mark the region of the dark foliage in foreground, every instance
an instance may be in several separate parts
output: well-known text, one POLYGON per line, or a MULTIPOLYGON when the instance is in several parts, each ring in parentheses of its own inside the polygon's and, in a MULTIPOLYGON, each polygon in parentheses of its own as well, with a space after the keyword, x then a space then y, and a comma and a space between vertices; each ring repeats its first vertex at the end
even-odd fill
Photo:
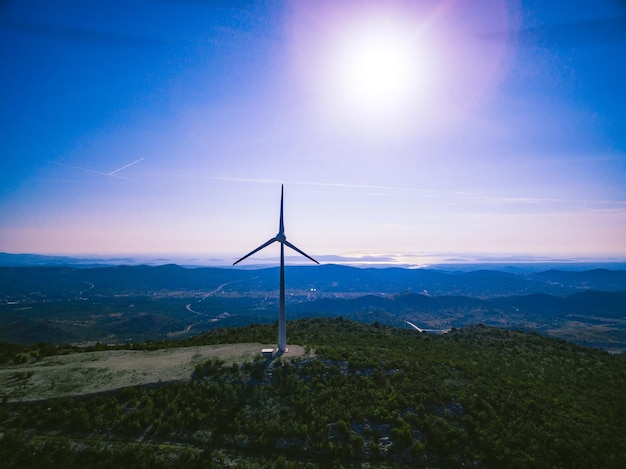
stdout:
MULTIPOLYGON (((565 467, 569 468, 620 467, 626 459, 626 359, 537 335, 478 326, 455 330, 445 335, 428 335, 389 327, 350 322, 340 318, 299 320, 289 324, 290 342, 312 347, 317 356, 293 360, 255 361, 227 368, 215 360, 198 367, 190 381, 151 387, 135 387, 101 395, 18 404, 3 403, 0 409, 0 464, 9 467, 220 467, 228 463, 236 467, 350 467, 365 464, 386 467, 565 467)), ((185 341, 185 345, 199 344, 272 341, 276 332, 273 326, 253 326, 218 330, 185 341)))

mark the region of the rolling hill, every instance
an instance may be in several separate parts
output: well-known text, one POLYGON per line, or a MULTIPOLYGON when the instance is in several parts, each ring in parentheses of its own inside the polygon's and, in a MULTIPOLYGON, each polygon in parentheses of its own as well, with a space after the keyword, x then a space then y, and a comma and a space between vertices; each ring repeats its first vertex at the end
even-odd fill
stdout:
MULTIPOLYGON (((23 403, 4 403, 0 408, 0 450, 4 467, 173 467, 364 467, 585 468, 621 468, 626 455, 626 359, 543 336, 477 325, 437 335, 340 319, 315 318, 289 322, 290 343, 300 345, 310 352, 300 357, 265 360, 259 355, 254 359, 226 365, 216 358, 198 364, 187 380, 126 388, 112 392, 23 403)), ((254 325, 241 328, 222 328, 181 341, 130 346, 135 351, 241 343, 266 343, 276 338, 273 325, 254 325)), ((38 361, 43 353, 52 360, 56 354, 83 353, 75 349, 34 346, 2 350, 5 361, 38 361)), ((15 371, 13 379, 27 384, 37 376, 15 371)), ((82 365, 89 374, 89 360, 82 365)))

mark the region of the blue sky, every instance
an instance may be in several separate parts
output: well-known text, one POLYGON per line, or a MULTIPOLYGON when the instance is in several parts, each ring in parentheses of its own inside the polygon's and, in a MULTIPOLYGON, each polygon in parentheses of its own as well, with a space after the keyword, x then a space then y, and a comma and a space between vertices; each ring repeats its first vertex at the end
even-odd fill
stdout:
MULTIPOLYGON (((4 0, 0 10, 0 251, 15 253, 160 256, 230 263, 277 233, 280 185, 285 183, 285 218, 287 239, 320 260, 371 258, 418 265, 449 257, 625 259, 626 248, 626 1, 611 0, 555 2, 533 1, 234 1, 170 0, 82 1, 4 0)), ((254 256, 258 260, 278 256, 277 246, 254 256)))

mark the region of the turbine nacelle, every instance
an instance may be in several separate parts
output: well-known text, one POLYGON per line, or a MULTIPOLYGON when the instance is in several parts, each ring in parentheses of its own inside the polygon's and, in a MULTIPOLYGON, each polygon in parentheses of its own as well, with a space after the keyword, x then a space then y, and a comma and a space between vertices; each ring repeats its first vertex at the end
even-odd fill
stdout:
MULTIPOLYGON (((233 263, 235 265, 275 242, 277 242, 287 246, 305 257, 319 265, 319 262, 301 250, 291 243, 287 241, 286 235, 284 233, 283 201, 284 195, 284 186, 281 186, 281 200, 280 209, 279 230, 276 236, 233 263)), ((282 264, 282 256, 281 258, 281 266, 282 264)), ((282 255, 282 249, 281 251, 281 257, 282 255)))

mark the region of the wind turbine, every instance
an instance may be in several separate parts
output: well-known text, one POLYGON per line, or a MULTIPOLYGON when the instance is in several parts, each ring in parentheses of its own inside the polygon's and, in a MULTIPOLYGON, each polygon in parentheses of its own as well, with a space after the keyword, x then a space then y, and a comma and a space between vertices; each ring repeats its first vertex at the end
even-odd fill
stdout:
POLYGON ((284 186, 281 184, 281 196, 280 213, 279 230, 277 235, 252 251, 232 264, 235 265, 264 248, 275 242, 280 242, 280 285, 279 308, 279 327, 277 349, 278 347, 278 354, 282 354, 287 351, 286 344, 286 329, 285 306, 285 292, 284 269, 284 245, 289 247, 319 265, 319 262, 298 248, 287 240, 284 231, 283 202, 284 186))

